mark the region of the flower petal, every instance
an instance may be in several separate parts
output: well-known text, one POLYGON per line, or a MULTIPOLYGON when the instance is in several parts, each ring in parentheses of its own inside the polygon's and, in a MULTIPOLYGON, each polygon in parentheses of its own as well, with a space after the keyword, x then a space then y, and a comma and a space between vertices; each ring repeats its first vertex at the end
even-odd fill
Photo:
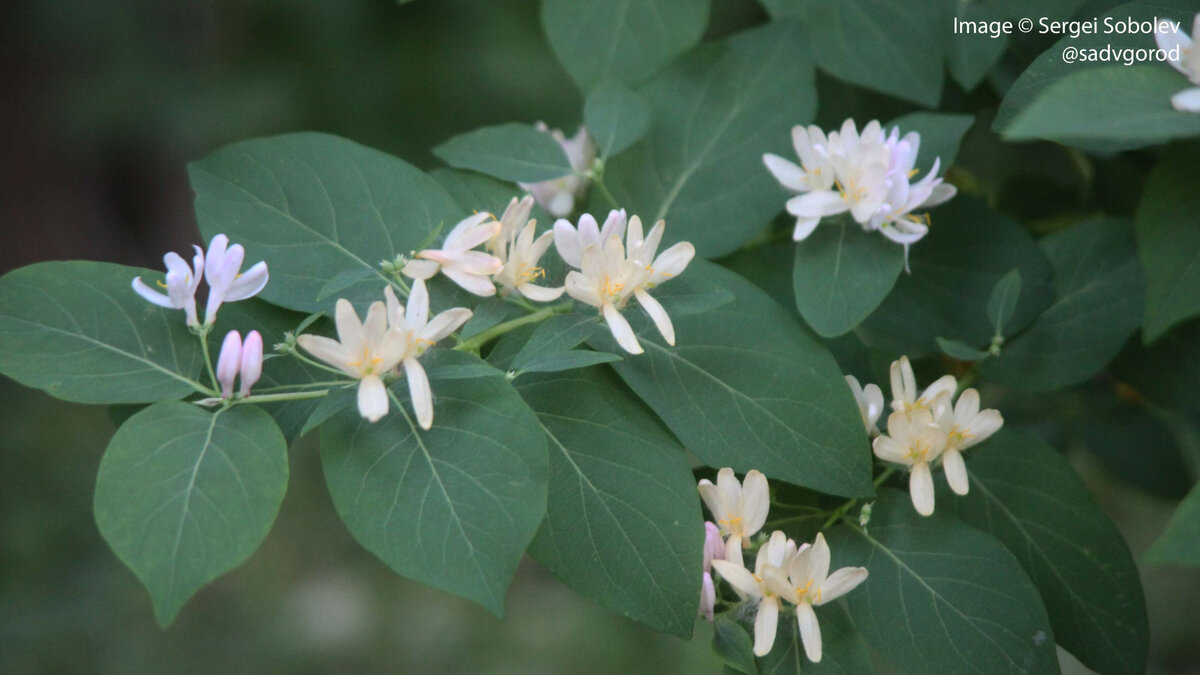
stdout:
POLYGON ((1173 95, 1171 99, 1172 105, 1176 110, 1183 112, 1191 112, 1195 113, 1200 112, 1200 88, 1190 88, 1173 95))
POLYGON ((793 215, 808 218, 819 218, 839 214, 849 210, 850 206, 840 193, 828 190, 821 190, 807 193, 791 199, 786 204, 787 211, 793 215))
POLYGON ((418 334, 423 330, 428 321, 429 299, 428 290, 424 280, 416 279, 412 286, 405 309, 405 325, 411 331, 418 334))
POLYGON ((675 333, 670 317, 659 302, 643 289, 638 289, 635 293, 636 299, 650 317, 666 342, 670 345, 675 346, 675 333))
POLYGON ((864 567, 846 567, 837 570, 827 578, 825 582, 820 586, 820 599, 816 604, 820 606, 837 599, 849 592, 866 580, 868 576, 868 570, 864 567))
POLYGON ((358 355, 362 352, 364 345, 362 324, 352 304, 347 300, 343 298, 337 301, 335 307, 335 322, 340 343, 350 354, 358 355))
POLYGON ((746 474, 742 484, 741 496, 743 504, 742 508, 743 530, 746 536, 750 536, 758 532, 765 522, 768 514, 770 499, 768 482, 764 474, 756 470, 752 470, 746 474))
POLYGON ((132 282, 132 287, 134 291, 144 299, 158 306, 171 309, 179 309, 172 304, 171 299, 166 295, 151 288, 142 281, 140 277, 135 277, 132 282))
POLYGON ((814 663, 820 663, 822 656, 822 639, 818 620, 812 606, 807 603, 803 603, 797 607, 797 614, 798 628, 807 658, 814 663))
POLYGON ((435 343, 448 336, 469 320, 473 314, 472 310, 460 307, 445 310, 434 317, 420 332, 419 338, 435 343))
POLYGON ((432 260, 414 259, 407 262, 401 271, 406 276, 410 278, 423 280, 431 278, 436 275, 440 268, 440 264, 432 260))
POLYGON ((875 455, 882 460, 895 463, 906 464, 911 464, 912 459, 908 457, 908 449, 889 436, 885 435, 880 435, 874 439, 872 446, 875 455))
POLYGON ((783 187, 796 192, 801 192, 807 189, 805 180, 808 175, 803 169, 792 162, 777 155, 769 153, 763 155, 763 161, 766 167, 783 187))
POLYGON ((755 619, 754 630, 754 646, 753 650, 756 656, 765 656, 773 647, 777 631, 779 608, 779 599, 775 597, 764 597, 758 604, 758 612, 755 619))
POLYGON ((352 377, 357 377, 357 373, 346 364, 356 359, 358 355, 350 353, 340 342, 327 337, 305 334, 297 337, 297 344, 311 355, 324 362, 339 369, 352 377))
MULTIPOLYGON (((754 575, 743 567, 727 560, 714 560, 712 564, 714 569, 737 591, 748 597, 761 597, 761 588, 754 575)), ((727 545, 727 556, 728 554, 728 543, 727 545)))
POLYGON ((525 283, 517 286, 517 290, 525 297, 536 302, 548 302, 556 300, 563 294, 565 287, 549 288, 530 283, 525 283))
POLYGON ((969 486, 968 475, 962 455, 959 451, 951 449, 943 453, 942 458, 943 465, 948 483, 955 494, 962 496, 968 494, 969 486))
POLYGON ((591 280, 583 274, 577 271, 572 271, 568 273, 565 282, 565 286, 566 293, 576 300, 595 307, 601 307, 601 301, 591 280))
POLYGON ((934 511, 934 486, 929 465, 925 462, 919 462, 914 465, 910 474, 909 481, 910 496, 915 509, 923 516, 930 516, 934 511))
POLYGON ((234 280, 225 295, 225 301, 229 302, 241 300, 255 296, 265 287, 269 279, 267 263, 260 261, 234 280))
POLYGON ((357 404, 361 416, 371 422, 375 422, 385 416, 389 407, 387 391, 382 381, 378 376, 373 375, 364 378, 360 381, 357 393, 357 404))
POLYGON ((640 354, 644 351, 639 344, 632 328, 628 322, 612 304, 606 302, 602 308, 605 320, 614 338, 625 351, 632 354, 640 354))
POLYGON ((801 217, 797 219, 793 232, 793 241, 803 241, 812 233, 820 222, 822 218, 818 217, 809 218, 801 217))
POLYGON ((243 342, 241 360, 240 373, 241 381, 239 394, 244 397, 250 395, 251 387, 261 378, 263 362, 263 342, 261 334, 256 330, 251 330, 246 336, 243 342))
POLYGON ((473 294, 483 297, 489 297, 495 295, 496 291, 495 285, 489 276, 473 274, 459 269, 443 266, 442 273, 462 288, 473 294))
POLYGON ((407 358, 403 362, 406 377, 414 411, 421 428, 427 430, 431 428, 433 419, 432 393, 427 375, 424 369, 415 358, 407 358))
POLYGON ((656 277, 674 277, 684 271, 695 255, 695 247, 689 242, 679 242, 666 250, 654 260, 653 267, 656 277))

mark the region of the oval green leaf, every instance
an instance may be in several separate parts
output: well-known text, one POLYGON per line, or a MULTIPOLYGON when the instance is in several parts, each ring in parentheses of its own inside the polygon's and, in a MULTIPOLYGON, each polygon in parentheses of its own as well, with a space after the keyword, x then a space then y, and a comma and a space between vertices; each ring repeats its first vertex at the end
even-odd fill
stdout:
POLYGON ((526 124, 510 123, 481 128, 455 136, 434 148, 433 153, 452 167, 471 170, 508 181, 539 182, 559 178, 571 172, 572 167, 562 147, 551 135, 526 124))
POLYGON ((904 248, 875 232, 865 232, 858 226, 839 221, 821 225, 806 239, 796 245, 793 281, 796 304, 803 318, 815 332, 826 338, 839 336, 855 328, 878 307, 892 289, 904 266, 904 248))
POLYGON ((588 95, 584 107, 584 121, 589 133, 599 148, 599 155, 606 160, 631 146, 648 131, 651 121, 651 110, 645 98, 620 82, 610 81, 599 86, 588 95))

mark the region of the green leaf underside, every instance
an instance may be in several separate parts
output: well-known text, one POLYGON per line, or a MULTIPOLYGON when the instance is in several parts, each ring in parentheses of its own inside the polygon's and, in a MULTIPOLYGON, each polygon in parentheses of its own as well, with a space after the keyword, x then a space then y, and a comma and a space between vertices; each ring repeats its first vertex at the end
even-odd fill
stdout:
POLYGON ((694 243, 700 256, 716 257, 732 252, 755 235, 783 208, 787 195, 763 165, 761 157, 767 152, 794 157, 789 129, 812 119, 817 104, 811 59, 802 30, 790 21, 749 30, 718 42, 706 43, 675 63, 639 90, 650 101, 655 120, 647 137, 607 164, 605 180, 617 201, 632 214, 639 214, 647 224, 666 218, 664 246, 684 240, 694 243))
POLYGON ((195 591, 247 559, 267 535, 286 491, 288 470, 285 439, 267 412, 252 406, 240 406, 213 413, 182 402, 160 402, 132 416, 114 435, 100 463, 94 503, 95 515, 100 532, 122 561, 132 569, 150 593, 159 625, 168 626, 195 591))
POLYGON ((433 153, 454 168, 472 170, 507 181, 539 182, 559 178, 570 173, 572 167, 561 145, 548 134, 526 124, 509 123, 481 128, 455 136, 433 149, 433 153))
POLYGON ((537 414, 550 447, 550 487, 546 518, 530 548, 530 554, 579 592, 620 613, 652 627, 685 638, 690 637, 697 609, 704 535, 696 486, 683 450, 651 413, 606 369, 589 370, 521 378, 517 388, 537 414))
POLYGON ((1177 508, 1166 529, 1147 554, 1147 560, 1156 564, 1170 564, 1196 566, 1200 564, 1200 488, 1194 487, 1177 508))
POLYGON ((822 657, 820 663, 814 664, 807 659, 794 615, 781 615, 775 642, 770 653, 756 660, 760 675, 797 675, 804 673, 819 675, 854 675, 873 672, 867 650, 850 617, 840 602, 815 608, 822 635, 822 657))
MULTIPOLYGON (((1096 672, 1131 675, 1146 672, 1149 632, 1144 600, 1138 573, 1122 535, 1102 511, 1062 455, 1033 436, 1004 429, 985 444, 966 453, 971 493, 956 500, 959 517, 965 522, 998 538, 1015 556, 1040 592, 1058 643, 1096 672)), ((955 499, 948 489, 939 489, 938 499, 955 499)))
POLYGON ((849 612, 867 645, 903 672, 996 672, 1059 673, 1054 636, 1036 589, 1011 553, 989 535, 964 525, 941 508, 928 518, 917 515, 906 493, 884 488, 874 506, 867 532, 847 522, 831 532, 832 567, 865 566, 871 571, 868 580, 845 597, 849 612))
POLYGON ((710 0, 545 0, 542 4, 542 22, 552 49, 571 77, 586 91, 608 80, 634 84, 648 77, 699 41, 708 22, 710 0))
POLYGON ((891 290, 904 266, 903 247, 876 233, 863 231, 859 226, 836 222, 818 226, 806 240, 796 245, 793 281, 796 303, 801 314, 812 329, 823 337, 835 337, 853 329, 877 308, 891 290))
POLYGON ((920 143, 916 167, 919 171, 918 176, 925 176, 932 168, 935 158, 940 158, 939 174, 944 176, 947 169, 954 164, 962 138, 974 123, 974 115, 919 112, 913 112, 894 119, 887 124, 887 128, 898 126, 902 136, 913 131, 920 133, 920 143))
MULTIPOLYGON (((718 281, 736 296, 734 302, 702 314, 673 317, 677 347, 666 346, 643 313, 631 304, 625 311, 646 352, 612 365, 626 382, 662 418, 684 445, 710 466, 729 466, 740 473, 756 468, 768 476, 831 494, 855 496, 871 494, 870 457, 860 414, 841 373, 828 351, 802 328, 790 314, 751 283, 718 266, 698 259, 685 272, 718 281)), ((612 352, 618 348, 605 329, 591 338, 598 347, 612 352)))
POLYGON ((197 339, 186 328, 184 311, 156 307, 139 296, 131 288, 132 279, 139 276, 153 289, 164 273, 100 262, 42 262, 15 270, 0 278, 0 373, 61 399, 83 403, 145 403, 182 397, 196 390, 188 380, 197 376, 204 366, 197 339))
POLYGON ((727 615, 718 615, 713 622, 713 628, 712 649, 719 659, 724 663, 726 668, 749 675, 757 675, 758 670, 753 651, 752 639, 747 630, 727 615))
MULTIPOLYGON (((321 425, 321 461, 334 505, 356 539, 398 573, 420 582, 471 599, 498 616, 503 614, 504 594, 524 550, 546 512, 546 442, 535 416, 501 374, 434 382, 434 427, 427 432, 418 428, 403 379, 391 387, 393 398, 388 416, 373 424, 361 418, 355 409, 345 410, 321 425)), ((465 366, 479 361, 467 354, 453 353, 465 366)))
POLYGON ((649 129, 651 122, 651 110, 646 99, 625 85, 611 80, 598 87, 589 94, 585 102, 584 121, 589 133, 597 145, 601 157, 607 159, 625 150, 639 140, 649 129))
POLYGON ((317 133, 300 133, 245 141, 230 145, 189 166, 189 177, 196 194, 195 207, 200 228, 206 239, 222 232, 247 248, 246 262, 267 261, 272 279, 260 296, 275 304, 306 312, 331 311, 334 299, 316 300, 322 289, 335 278, 353 268, 374 270, 374 275, 337 293, 353 302, 361 313, 370 302, 382 299, 382 288, 388 283, 377 264, 411 252, 441 223, 447 232, 464 214, 451 197, 430 177, 400 160, 341 138, 317 133))
POLYGON ((987 308, 989 320, 996 334, 1002 336, 1016 310, 1021 288, 1021 277, 1019 269, 1015 268, 996 283, 989 298, 987 308))
POLYGON ((888 297, 862 325, 862 335, 871 344, 912 357, 936 353, 936 337, 959 340, 969 345, 987 345, 993 334, 986 312, 987 302, 996 283, 1015 267, 1020 270, 1025 285, 1010 327, 1015 330, 1028 324, 1051 301, 1050 265, 1031 237, 1017 224, 994 213, 980 202, 963 194, 933 212, 930 233, 911 248, 910 258, 911 274, 903 274, 888 297))
POLYGON ((977 349, 960 341, 954 340, 949 340, 939 337, 935 339, 941 352, 953 358, 971 362, 980 360, 985 358, 989 355, 988 352, 977 349))
POLYGON ((1054 270, 1055 301, 1022 332, 1005 345, 999 358, 988 360, 984 367, 984 375, 998 383, 1031 391, 1050 390, 1078 383, 1102 369, 1118 352, 1126 340, 1138 327, 1143 308, 1145 280, 1135 252, 1132 229, 1127 221, 1116 219, 1097 219, 1078 224, 1068 229, 1045 237, 1040 243, 1054 270))
POLYGON ((1185 147, 1164 156, 1149 177, 1136 215, 1135 232, 1139 255, 1147 277, 1148 288, 1144 322, 1144 340, 1149 343, 1159 338, 1172 326, 1200 312, 1200 190, 1196 190, 1195 147, 1185 147))

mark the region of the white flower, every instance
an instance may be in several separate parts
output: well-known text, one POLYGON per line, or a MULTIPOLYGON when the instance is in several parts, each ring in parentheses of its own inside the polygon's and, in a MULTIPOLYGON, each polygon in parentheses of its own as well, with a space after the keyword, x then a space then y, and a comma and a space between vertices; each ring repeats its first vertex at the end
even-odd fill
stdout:
POLYGON ((899 360, 892 363, 890 367, 890 376, 893 399, 891 403, 892 409, 897 412, 911 413, 917 410, 929 409, 938 395, 944 392, 953 393, 957 387, 956 379, 951 375, 944 375, 923 391, 918 392, 914 374, 911 364, 906 356, 902 356, 899 360))
POLYGON ((748 539, 759 531, 765 522, 769 511, 769 488, 766 477, 760 471, 752 470, 747 473, 743 482, 739 482, 731 468, 723 468, 718 472, 716 485, 706 479, 699 481, 698 490, 721 532, 727 537, 724 546, 725 556, 740 563, 742 547, 749 543, 748 539))
POLYGON ((886 182, 887 190, 884 201, 870 221, 869 228, 879 230, 881 234, 891 240, 904 246, 906 269, 909 246, 918 241, 928 232, 929 222, 928 214, 916 215, 912 213, 916 209, 931 208, 951 199, 956 193, 956 188, 936 176, 940 166, 940 158, 935 158, 931 171, 916 183, 910 183, 910 179, 919 171, 914 168, 920 146, 920 135, 912 131, 902 139, 898 139, 898 129, 894 129, 887 143, 890 149, 890 165, 886 182))
MULTIPOLYGON (((763 159, 768 169, 785 188, 800 193, 829 190, 833 185, 835 177, 828 151, 828 141, 823 131, 814 125, 807 129, 798 125, 792 129, 793 144, 802 165, 798 166, 790 161, 770 153, 764 154, 763 159)), ((819 222, 820 217, 799 217, 792 235, 796 241, 804 240, 819 222)), ((788 201, 789 207, 799 197, 795 197, 788 201)))
POLYGON ((860 411, 865 428, 871 437, 878 435, 877 421, 882 413, 884 402, 882 391, 878 386, 872 383, 863 387, 853 375, 846 375, 845 379, 853 394, 860 411))
MULTIPOLYGON (((1170 56, 1178 52, 1178 60, 1168 58, 1168 62, 1177 70, 1186 76, 1192 84, 1200 85, 1200 49, 1194 46, 1192 38, 1200 34, 1200 12, 1194 18, 1191 37, 1181 30, 1156 31, 1155 37, 1158 47, 1170 56)), ((1172 96, 1172 104, 1175 109, 1184 112, 1200 112, 1200 86, 1183 90, 1172 96)))
POLYGON ((865 581, 869 571, 863 567, 846 567, 829 574, 830 550, 822 534, 818 533, 812 546, 805 545, 799 549, 784 568, 767 566, 762 573, 764 580, 774 593, 795 605, 799 631, 807 658, 814 663, 820 662, 822 655, 822 642, 819 624, 813 607, 826 604, 844 595, 865 581))
POLYGON ((428 280, 440 271, 463 289, 480 296, 493 296, 496 289, 490 277, 501 269, 502 263, 499 258, 488 253, 472 249, 493 239, 501 232, 502 224, 489 213, 481 212, 463 219, 448 234, 441 249, 426 249, 415 253, 417 259, 409 261, 402 270, 403 274, 415 279, 428 280))
POLYGON ((433 417, 432 393, 426 373, 418 360, 429 347, 448 336, 471 318, 472 311, 462 307, 448 309, 429 319, 429 298, 426 286, 423 280, 418 279, 414 284, 406 306, 400 304, 389 286, 385 291, 391 331, 398 336, 402 344, 402 350, 398 359, 403 366, 414 408, 420 426, 427 430, 432 427, 433 417))
POLYGON ((369 306, 365 323, 361 322, 352 304, 347 299, 338 299, 334 315, 339 340, 306 334, 298 337, 298 344, 314 356, 337 368, 349 376, 359 380, 357 400, 360 415, 373 423, 381 419, 389 410, 388 395, 382 377, 396 367, 405 355, 406 343, 404 335, 397 331, 389 330, 387 310, 383 302, 376 301, 369 306))
POLYGON ((260 292, 268 282, 268 270, 265 262, 260 261, 242 274, 241 269, 245 256, 245 249, 239 244, 230 246, 228 238, 223 234, 218 234, 211 241, 204 261, 204 275, 209 287, 205 316, 205 326, 211 326, 215 322, 218 310, 221 304, 250 298, 260 292))
POLYGON ((577 269, 581 267, 582 251, 589 245, 601 246, 611 237, 624 238, 627 221, 626 213, 623 209, 610 211, 602 228, 597 223, 596 219, 590 214, 580 215, 577 228, 565 219, 559 219, 554 225, 554 236, 556 248, 561 258, 569 265, 577 269))
POLYGON ((1001 414, 995 409, 980 410, 980 397, 978 391, 972 388, 964 391, 952 408, 949 393, 938 395, 933 407, 934 420, 946 435, 945 449, 942 454, 942 462, 950 488, 958 495, 967 495, 969 486, 968 476, 961 452, 984 441, 1001 428, 1003 421, 1001 414))
POLYGON ((924 409, 918 409, 910 413, 894 412, 888 418, 888 435, 881 435, 875 439, 873 444, 874 454, 882 460, 907 466, 910 470, 909 485, 911 500, 917 512, 926 517, 934 512, 934 488, 931 471, 932 465, 942 453, 946 443, 946 434, 934 421, 931 411, 924 409))
POLYGON ((552 215, 556 217, 566 217, 574 210, 577 200, 585 194, 588 186, 588 180, 583 174, 589 170, 596 157, 596 147, 585 128, 581 127, 574 136, 569 139, 558 129, 550 130, 545 123, 539 121, 536 125, 538 130, 551 135, 562 147, 574 172, 558 178, 536 183, 519 183, 520 188, 530 192, 536 201, 552 215))
POLYGON ((828 139, 829 164, 834 172, 833 190, 826 188, 807 192, 787 202, 787 211, 799 218, 793 238, 798 241, 805 239, 815 228, 821 218, 849 211, 857 223, 865 225, 880 207, 887 194, 886 179, 890 163, 889 149, 884 143, 882 128, 877 121, 869 122, 860 136, 852 119, 847 119, 839 132, 830 132, 828 139))
POLYGON ((690 243, 680 242, 649 262, 656 251, 664 223, 658 222, 648 238, 643 241, 640 219, 635 215, 630 221, 627 235, 631 256, 627 257, 625 248, 617 237, 609 236, 603 243, 603 248, 591 243, 583 249, 580 271, 571 271, 566 278, 566 292, 577 300, 599 308, 612 334, 622 348, 630 353, 639 354, 643 351, 630 325, 620 313, 631 297, 635 298, 650 317, 666 342, 673 346, 675 342, 674 326, 662 305, 649 294, 648 290, 683 271, 694 256, 695 250, 690 243))
POLYGON ((798 552, 795 542, 787 538, 782 531, 773 532, 768 542, 759 549, 753 574, 740 563, 727 560, 713 560, 713 566, 742 598, 757 600, 757 611, 754 627, 754 654, 761 657, 770 652, 775 640, 781 600, 767 580, 771 569, 780 570, 789 566, 798 552))
POLYGON ((185 260, 175 252, 169 252, 163 257, 167 271, 164 282, 157 282, 166 290, 165 294, 151 288, 142 281, 140 277, 135 277, 132 281, 132 289, 146 300, 156 305, 171 309, 184 309, 188 327, 197 328, 201 325, 197 316, 195 296, 204 271, 205 260, 203 250, 197 246, 193 246, 195 253, 193 266, 189 266, 185 260))
POLYGON ((248 333, 244 342, 236 330, 227 333, 222 345, 215 373, 221 388, 222 398, 229 399, 233 397, 233 390, 236 378, 241 375, 241 385, 238 395, 243 398, 250 395, 251 387, 261 378, 263 359, 263 342, 260 332, 252 330, 248 333))
POLYGON ((519 201, 515 198, 511 201, 500 221, 502 226, 498 236, 489 243, 489 249, 494 252, 503 265, 493 278, 508 292, 515 292, 535 301, 548 302, 557 299, 564 291, 563 287, 549 288, 532 283, 539 278, 545 278, 544 269, 536 264, 552 242, 555 233, 548 231, 535 239, 536 221, 527 219, 534 200, 528 196, 519 201))

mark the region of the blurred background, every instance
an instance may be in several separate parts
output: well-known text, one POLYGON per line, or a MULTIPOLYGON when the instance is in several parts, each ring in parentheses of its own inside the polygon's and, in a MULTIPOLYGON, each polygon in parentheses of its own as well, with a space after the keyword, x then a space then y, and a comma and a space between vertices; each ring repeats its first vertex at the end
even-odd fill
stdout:
MULTIPOLYGON (((426 168, 435 164, 429 149, 449 136, 484 124, 539 120, 571 130, 579 123, 580 96, 545 44, 536 1, 324 0, 31 0, 0 4, 0 77, 7 95, 0 99, 0 271, 43 260, 85 258, 158 268, 163 251, 185 249, 198 240, 185 165, 236 139, 301 130, 339 134, 426 168)), ((156 628, 146 592, 103 543, 92 520, 91 501, 99 458, 115 427, 104 408, 66 404, 0 379, 0 672, 206 672, 717 673, 703 621, 691 643, 656 634, 584 600, 530 560, 523 563, 508 597, 508 617, 502 622, 467 601, 405 581, 355 543, 338 519, 327 495, 313 439, 300 440, 291 450, 291 484, 277 522, 262 548, 245 564, 198 593, 167 632, 156 628)), ((1195 439, 1181 443, 1170 427, 1104 413, 1113 429, 1055 434, 1141 558, 1195 474, 1195 439), (1113 450, 1124 438, 1171 453, 1181 468, 1130 480, 1128 455, 1113 450)), ((1193 570, 1142 567, 1151 619, 1154 672, 1200 672, 1195 634, 1200 578, 1193 570)), ((1043 143, 1024 147, 1020 164, 1041 169, 1038 198, 1028 199, 1029 176, 1001 176, 996 206, 1022 221, 1069 211, 1086 189, 1075 156, 1043 143)), ((840 121, 846 108, 871 102, 884 120, 906 109, 895 102, 825 80, 821 84, 821 119, 840 121)), ((984 119, 959 154, 967 176, 986 177, 996 155, 1012 151, 987 133, 984 119)), ((710 38, 765 19, 752 0, 715 0, 710 38)), ((1088 176, 1099 187, 1120 179, 1137 157, 1096 164, 1088 176)), ((947 92, 952 106, 975 110, 990 107, 995 94, 947 92)), ((1088 412, 1086 390, 1061 403, 1088 412)))

